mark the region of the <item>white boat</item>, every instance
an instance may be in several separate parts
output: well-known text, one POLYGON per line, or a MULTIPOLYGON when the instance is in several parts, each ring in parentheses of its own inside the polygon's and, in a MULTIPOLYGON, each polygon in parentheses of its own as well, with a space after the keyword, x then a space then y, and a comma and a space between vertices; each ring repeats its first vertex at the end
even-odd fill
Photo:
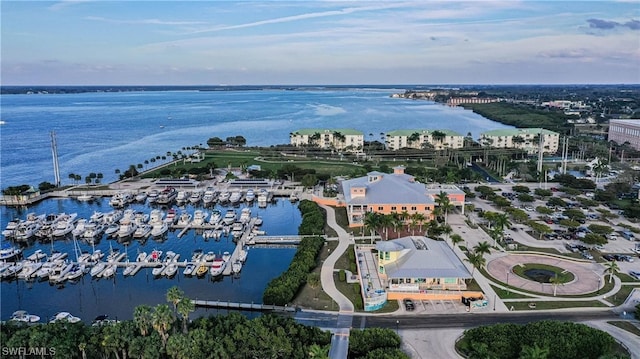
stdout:
POLYGON ((136 270, 137 266, 136 264, 127 264, 123 272, 123 276, 126 276, 133 275, 134 271, 136 270))
POLYGON ((11 265, 5 269, 2 273, 2 278, 11 278, 15 276, 22 271, 23 267, 23 263, 21 262, 16 262, 11 265))
POLYGON ((202 200, 204 205, 208 205, 214 202, 215 200, 215 191, 213 188, 209 187, 205 190, 202 200))
POLYGON ((247 255, 247 251, 243 248, 239 250, 238 257, 238 261, 244 262, 246 259, 247 255))
POLYGON ((189 202, 194 205, 198 204, 202 199, 203 194, 202 193, 202 192, 197 190, 192 192, 189 198, 189 202))
POLYGON ((60 322, 64 322, 75 323, 79 322, 82 320, 79 318, 74 316, 67 312, 59 312, 51 319, 50 323, 60 322))
POLYGON ((233 203, 231 204, 236 204, 241 200, 242 196, 241 192, 237 191, 233 191, 235 192, 232 192, 229 198, 229 202, 233 203))
POLYGON ((22 270, 18 273, 17 272, 17 277, 20 278, 28 280, 36 276, 37 271, 42 267, 42 263, 38 262, 35 262, 37 263, 27 261, 27 262, 23 264, 23 266, 22 270))
POLYGON ((224 224, 229 225, 230 225, 235 222, 236 218, 236 214, 235 210, 232 209, 228 209, 226 213, 222 220, 224 224))
POLYGON ((111 265, 107 265, 100 275, 100 276, 104 278, 108 278, 114 276, 117 271, 117 265, 113 264, 109 264, 111 265))
POLYGON ((56 221, 53 230, 52 235, 55 237, 63 237, 67 235, 72 232, 75 227, 74 224, 77 214, 73 213, 74 214, 61 214, 56 221))
POLYGON ((27 312, 23 310, 19 310, 15 312, 12 315, 10 320, 13 321, 28 323, 34 323, 39 322, 41 318, 39 316, 30 314, 27 312))
POLYGON ((203 251, 200 249, 195 249, 192 255, 192 262, 197 262, 201 261, 204 255, 203 251))
POLYGON ((67 258, 68 254, 63 252, 53 251, 49 258, 50 263, 51 262, 54 262, 61 261, 67 258))
POLYGON ((185 202, 189 199, 190 195, 191 194, 187 191, 181 190, 183 191, 178 191, 176 198, 176 202, 180 203, 184 203, 185 202))
POLYGON ((176 198, 178 193, 175 188, 169 187, 167 187, 159 193, 156 203, 163 205, 167 205, 174 201, 176 198))
POLYGON ((240 221, 241 222, 244 224, 249 222, 251 218, 251 209, 247 207, 241 210, 240 221))
POLYGON ((216 225, 222 220, 222 216, 219 210, 213 210, 210 216, 209 220, 209 224, 216 225))
POLYGON ((91 262, 91 257, 93 256, 89 253, 87 252, 83 252, 78 258, 78 262, 81 263, 87 263, 91 262))
POLYGON ((133 235, 134 238, 145 238, 150 235, 151 231, 152 233, 153 226, 152 226, 148 224, 143 224, 138 227, 137 228, 133 235))
POLYGON ((125 192, 119 192, 114 195, 110 201, 110 205, 117 208, 122 207, 132 202, 135 198, 131 193, 125 192))
POLYGON ((20 219, 16 219, 7 223, 5 230, 3 230, 2 235, 8 238, 13 236, 14 232, 17 228, 21 221, 20 219))
POLYGON ((184 270, 183 269, 183 274, 186 275, 192 275, 195 269, 196 269, 196 265, 192 263, 187 263, 184 270))
POLYGON ((67 278, 66 279, 67 274, 71 271, 73 267, 73 263, 63 263, 59 266, 55 267, 52 273, 50 273, 49 277, 49 281, 53 283, 60 283, 64 282, 67 278))
POLYGON ((149 221, 148 223, 153 226, 164 223, 163 219, 164 215, 163 211, 162 211, 158 209, 153 209, 150 214, 149 217, 149 221))
POLYGON ((257 217, 254 223, 256 227, 257 226, 261 226, 263 223, 263 221, 261 217, 257 217))
POLYGON ((104 253, 99 249, 95 249, 97 250, 94 250, 91 256, 91 261, 96 262, 100 260, 104 257, 104 253))
POLYGON ((186 226, 190 224, 192 216, 187 212, 182 212, 179 217, 178 222, 177 220, 177 225, 182 226, 186 226))
POLYGON ((125 222, 121 224, 119 229, 118 232, 118 237, 121 238, 125 238, 130 236, 137 230, 137 226, 134 222, 126 221, 125 222))
POLYGON ((22 254, 22 250, 19 248, 14 247, 7 243, 6 243, 2 245, 2 248, 0 248, 0 260, 5 261, 19 256, 22 254))
POLYGON ((154 237, 160 237, 165 234, 168 230, 168 224, 163 222, 164 223, 157 224, 152 227, 151 234, 154 237))
POLYGON ((238 260, 233 263, 232 264, 232 272, 235 274, 239 273, 241 271, 242 267, 242 262, 241 262, 238 260))
POLYGON ((95 277, 100 276, 101 273, 106 269, 107 265, 107 263, 105 262, 98 262, 95 266, 91 268, 90 273, 92 277, 95 277))
POLYGON ((214 260, 210 269, 210 275, 214 277, 222 275, 227 264, 228 263, 221 258, 218 258, 214 260))
POLYGON ((292 192, 289 197, 290 202, 296 202, 300 199, 299 198, 296 192, 292 192))
POLYGON ((206 222, 206 218, 208 217, 208 213, 205 211, 199 209, 194 212, 194 214, 193 219, 191 223, 195 226, 201 226, 205 224, 206 222))
POLYGON ((53 271, 55 267, 59 265, 59 263, 51 262, 46 262, 44 263, 43 263, 39 270, 35 273, 35 277, 37 277, 41 280, 43 280, 48 279, 50 275, 53 271))
POLYGON ((215 260, 216 256, 214 252, 212 251, 210 251, 205 254, 204 255, 204 261, 209 262, 213 262, 215 260))
POLYGON ((248 189, 246 195, 245 194, 245 199, 247 202, 251 202, 255 200, 255 194, 253 190, 252 189, 248 189))
POLYGON ((28 260, 34 262, 39 261, 47 257, 47 256, 41 249, 37 249, 36 251, 27 257, 28 260))
POLYGON ((25 241, 35 236, 36 233, 42 225, 38 222, 23 222, 18 225, 13 234, 13 238, 18 241, 25 241))
POLYGON ((165 269, 165 267, 164 263, 153 268, 152 273, 155 276, 160 276, 165 269))
POLYGON ((162 273, 165 276, 170 277, 174 276, 177 272, 178 268, 178 264, 175 262, 173 262, 168 264, 162 273))
POLYGON ((268 196, 269 194, 267 190, 265 189, 261 189, 258 194, 257 199, 259 207, 266 207, 268 200, 268 196))
POLYGON ((94 240, 98 238, 100 238, 107 228, 104 223, 90 222, 85 226, 85 231, 83 235, 84 239, 94 240))
POLYGON ((86 219, 82 218, 76 222, 75 228, 71 232, 74 237, 81 237, 84 233, 86 229, 86 225, 88 222, 86 219))
POLYGON ((79 278, 85 274, 85 266, 82 264, 74 264, 70 271, 67 274, 66 279, 69 280, 73 280, 79 278))
POLYGON ((148 256, 146 260, 148 262, 157 262, 161 261, 162 257, 163 251, 159 250, 153 250, 148 256))
POLYGON ((135 212, 133 220, 136 224, 136 225, 141 226, 142 224, 146 224, 149 220, 149 215, 140 211, 136 211, 138 212, 135 212))
POLYGON ((220 193, 218 197, 218 201, 221 203, 225 203, 229 201, 230 199, 230 194, 228 191, 224 191, 220 193))
POLYGON ((83 201, 84 202, 93 200, 93 196, 86 193, 81 195, 80 195, 75 198, 79 201, 83 201))
POLYGON ((135 201, 137 202, 144 203, 146 201, 147 197, 147 193, 143 191, 143 192, 138 193, 135 197, 135 201))
POLYGON ((146 261, 147 255, 147 253, 146 252, 142 252, 138 254, 136 258, 136 262, 142 262, 146 261))
POLYGON ((124 211, 120 210, 115 210, 108 213, 103 216, 103 221, 105 224, 118 223, 122 218, 124 214, 124 211))
POLYGON ((177 214, 175 209, 172 208, 167 211, 167 214, 164 220, 164 222, 168 224, 168 225, 172 225, 176 222, 177 218, 177 214))
POLYGON ((151 204, 156 203, 160 193, 159 191, 154 189, 155 190, 151 190, 147 195, 147 202, 151 204))
POLYGON ((99 223, 104 221, 105 216, 103 212, 95 211, 94 212, 90 217, 90 222, 99 223))
POLYGON ((222 256, 222 260, 226 261, 225 262, 229 261, 229 260, 231 256, 230 252, 226 251, 224 252, 223 252, 222 256))

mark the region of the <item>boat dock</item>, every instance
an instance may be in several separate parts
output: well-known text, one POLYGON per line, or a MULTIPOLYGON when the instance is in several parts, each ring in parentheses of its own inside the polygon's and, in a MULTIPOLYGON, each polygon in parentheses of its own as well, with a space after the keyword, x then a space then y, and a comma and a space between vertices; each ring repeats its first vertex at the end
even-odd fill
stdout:
POLYGON ((269 311, 292 312, 296 312, 298 308, 291 306, 281 306, 261 304, 251 303, 243 303, 224 301, 220 301, 192 300, 192 301, 196 307, 212 308, 229 309, 241 310, 262 311, 269 311))
POLYGON ((248 244, 255 244, 260 245, 264 244, 279 245, 277 244, 286 245, 295 245, 299 244, 304 237, 303 236, 295 235, 271 236, 265 236, 259 235, 261 236, 255 236, 250 240, 248 244))

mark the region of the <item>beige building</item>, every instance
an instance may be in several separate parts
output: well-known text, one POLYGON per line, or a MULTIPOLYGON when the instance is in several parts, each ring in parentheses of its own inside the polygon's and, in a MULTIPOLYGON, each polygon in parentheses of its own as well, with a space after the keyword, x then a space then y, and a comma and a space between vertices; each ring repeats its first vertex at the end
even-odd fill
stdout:
POLYGON ((360 152, 364 144, 364 136, 362 132, 351 129, 301 129, 290 133, 290 143, 295 146, 308 146, 329 149, 343 150, 351 152, 360 152))
POLYGON ((387 149, 396 150, 403 148, 410 148, 421 149, 427 146, 432 147, 437 150, 441 150, 445 148, 450 148, 455 149, 464 147, 464 136, 450 130, 430 130, 420 129, 410 130, 399 130, 391 131, 386 134, 385 145, 387 149))
POLYGON ((640 150, 640 119, 613 119, 609 121, 608 141, 614 141, 619 144, 629 143, 631 147, 635 148, 636 150, 640 150))
POLYGON ((530 154, 537 154, 540 147, 539 136, 542 136, 542 149, 543 153, 557 153, 559 144, 559 134, 555 132, 540 128, 523 128, 519 129, 502 129, 490 131, 482 133, 479 141, 482 146, 486 146, 498 148, 517 148, 526 150, 530 154))

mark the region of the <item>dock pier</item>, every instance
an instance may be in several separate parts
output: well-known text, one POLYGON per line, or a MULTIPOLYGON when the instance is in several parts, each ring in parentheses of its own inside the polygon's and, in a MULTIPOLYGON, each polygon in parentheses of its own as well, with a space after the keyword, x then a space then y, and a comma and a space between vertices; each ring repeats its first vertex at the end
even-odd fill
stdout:
POLYGON ((298 310, 296 307, 271 305, 252 303, 243 303, 224 301, 220 301, 192 300, 193 304, 197 307, 211 308, 230 309, 240 310, 261 311, 268 311, 291 312, 295 312, 298 310))

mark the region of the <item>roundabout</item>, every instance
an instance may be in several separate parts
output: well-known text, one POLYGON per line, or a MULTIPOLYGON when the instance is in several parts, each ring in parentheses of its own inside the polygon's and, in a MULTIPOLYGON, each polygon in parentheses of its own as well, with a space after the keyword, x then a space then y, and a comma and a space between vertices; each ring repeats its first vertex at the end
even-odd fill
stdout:
POLYGON ((552 296, 554 292, 554 285, 550 283, 550 278, 558 274, 567 279, 555 287, 557 296, 570 295, 581 295, 597 292, 604 284, 604 279, 602 275, 604 269, 600 264, 593 262, 581 262, 568 260, 552 256, 525 254, 509 254, 489 261, 486 266, 487 272, 495 279, 509 286, 528 291, 552 296), (514 272, 514 268, 518 273, 514 272))

